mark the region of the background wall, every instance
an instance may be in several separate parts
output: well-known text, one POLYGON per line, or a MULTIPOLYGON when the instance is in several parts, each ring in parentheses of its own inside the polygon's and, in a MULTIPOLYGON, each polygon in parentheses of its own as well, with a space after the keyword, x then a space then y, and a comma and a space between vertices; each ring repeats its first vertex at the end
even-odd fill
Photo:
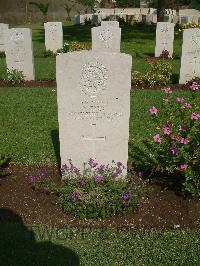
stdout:
MULTIPOLYGON (((34 1, 34 0, 0 0, 0 22, 9 23, 21 23, 42 22, 43 20, 42 14, 40 13, 36 7, 29 4, 29 2, 34 1)), ((79 13, 80 12, 84 13, 85 9, 83 6, 72 1, 66 0, 35 0, 36 3, 37 2, 47 3, 50 2, 50 5, 48 15, 48 20, 53 21, 61 21, 66 20, 67 16, 67 13, 63 7, 65 3, 66 3, 71 6, 75 4, 74 8, 73 9, 71 13, 71 17, 74 18, 74 15, 79 13)))

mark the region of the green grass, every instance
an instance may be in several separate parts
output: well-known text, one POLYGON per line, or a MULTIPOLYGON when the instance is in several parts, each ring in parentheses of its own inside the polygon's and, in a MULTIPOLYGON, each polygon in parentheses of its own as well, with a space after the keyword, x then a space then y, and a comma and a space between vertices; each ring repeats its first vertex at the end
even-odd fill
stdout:
POLYGON ((76 229, 64 228, 60 229, 56 228, 36 227, 28 227, 22 224, 10 224, 0 223, 0 260, 2 266, 13 265, 19 266, 24 265, 55 265, 76 266, 81 265, 86 266, 99 265, 137 266, 141 265, 152 266, 168 265, 172 266, 179 265, 185 266, 192 265, 200 265, 200 247, 199 243, 200 235, 199 231, 186 230, 168 231, 146 231, 142 230, 138 231, 130 230, 125 231, 113 229, 76 229))
MULTIPOLYGON (((13 162, 20 163, 44 163, 53 164, 57 162, 58 148, 58 132, 57 111, 56 92, 48 88, 33 88, 29 89, 21 88, 5 88, 0 90, 0 111, 1 115, 0 120, 0 142, 1 152, 9 156, 13 162)), ((130 130, 130 144, 129 149, 131 158, 132 143, 139 147, 143 138, 149 136, 152 131, 152 125, 149 116, 148 111, 152 105, 160 106, 159 102, 163 96, 160 91, 137 90, 131 92, 131 107, 130 130)), ((174 97, 182 95, 187 98, 188 93, 187 91, 174 93, 174 97)), ((200 94, 198 94, 198 104, 200 101, 200 94)))
MULTIPOLYGON (((122 26, 122 32, 121 51, 129 54, 133 56, 133 70, 137 70, 143 72, 148 69, 147 63, 145 62, 143 57, 148 56, 154 56, 155 42, 155 26, 141 25, 134 26, 122 26)), ((55 58, 44 58, 45 45, 44 44, 44 30, 42 24, 28 24, 24 25, 17 25, 17 27, 28 27, 32 29, 33 41, 33 46, 35 61, 36 80, 55 80, 56 66, 55 62, 55 58)), ((87 42, 91 43, 91 26, 86 26, 74 25, 70 22, 64 22, 63 25, 64 41, 72 41, 87 42)), ((172 82, 177 84, 178 80, 180 66, 181 44, 182 40, 180 36, 175 35, 174 48, 174 59, 170 61, 173 67, 173 73, 172 82)), ((0 58, 0 79, 5 79, 6 75, 6 67, 5 58, 0 58)), ((11 27, 16 27, 16 25, 11 25, 11 27)))

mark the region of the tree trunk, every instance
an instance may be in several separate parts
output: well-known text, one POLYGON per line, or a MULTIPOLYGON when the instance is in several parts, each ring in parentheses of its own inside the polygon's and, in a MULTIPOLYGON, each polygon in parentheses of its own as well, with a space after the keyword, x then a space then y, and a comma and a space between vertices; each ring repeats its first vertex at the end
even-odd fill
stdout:
POLYGON ((159 22, 163 22, 164 21, 165 7, 165 0, 158 0, 157 16, 157 21, 159 22))

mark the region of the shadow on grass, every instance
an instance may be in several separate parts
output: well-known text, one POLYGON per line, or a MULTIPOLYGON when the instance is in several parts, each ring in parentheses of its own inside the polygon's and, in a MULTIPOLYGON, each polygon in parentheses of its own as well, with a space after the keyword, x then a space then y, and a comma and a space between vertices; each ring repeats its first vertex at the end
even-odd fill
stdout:
POLYGON ((54 149, 55 154, 57 162, 57 164, 60 170, 61 164, 60 153, 60 149, 59 134, 59 130, 57 129, 55 129, 51 131, 51 136, 52 142, 54 149))
POLYGON ((63 26, 63 32, 64 40, 69 41, 69 40, 72 41, 86 42, 90 42, 91 40, 91 30, 92 26, 88 25, 71 25, 69 26, 63 26))
POLYGON ((172 84, 175 84, 179 83, 179 74, 177 74, 173 73, 171 77, 172 84))
MULTIPOLYGON (((1 266, 14 265, 18 266, 27 265, 51 265, 76 266, 80 265, 79 258, 73 250, 56 245, 49 241, 44 241, 46 240, 41 238, 42 234, 40 235, 41 239, 37 239, 43 242, 36 242, 36 236, 31 227, 24 226, 22 219, 15 213, 11 209, 0 208, 0 262, 1 266)), ((39 226, 36 228, 40 228, 39 226)))

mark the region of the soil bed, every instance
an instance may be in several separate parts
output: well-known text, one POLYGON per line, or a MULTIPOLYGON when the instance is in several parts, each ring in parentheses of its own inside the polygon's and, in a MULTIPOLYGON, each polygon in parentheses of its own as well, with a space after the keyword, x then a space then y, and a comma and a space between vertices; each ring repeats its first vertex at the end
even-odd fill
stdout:
POLYGON ((54 80, 38 81, 27 81, 20 84, 13 85, 12 83, 6 81, 0 80, 0 88, 3 87, 3 88, 8 87, 14 87, 12 88, 19 87, 24 87, 28 88, 39 87, 45 88, 44 87, 50 88, 49 87, 53 88, 51 87, 56 87, 56 81, 54 80))
POLYGON ((172 190, 173 184, 171 187, 161 180, 151 181, 150 187, 153 188, 142 198, 143 204, 135 211, 125 216, 116 216, 110 219, 104 220, 97 220, 83 221, 71 215, 64 213, 56 203, 58 200, 57 196, 53 195, 48 195, 40 192, 32 191, 26 177, 38 173, 41 169, 45 170, 49 177, 53 178, 56 182, 60 183, 60 175, 57 166, 48 166, 42 167, 22 165, 12 165, 7 170, 8 174, 3 175, 0 179, 0 221, 14 221, 14 218, 4 209, 9 209, 16 214, 21 217, 25 224, 41 224, 50 226, 61 227, 70 226, 74 227, 107 228, 159 229, 194 228, 200 228, 200 201, 197 199, 185 198, 180 194, 172 190))
MULTIPOLYGON (((14 85, 9 82, 2 80, 0 80, 0 88, 11 87, 15 88, 15 87, 36 88, 40 87, 45 88, 45 87, 49 88, 56 87, 56 80, 52 80, 34 81, 27 81, 20 84, 18 84, 14 85)), ((132 89, 136 89, 153 90, 160 90, 164 88, 169 87, 173 90, 188 90, 188 85, 181 84, 177 84, 161 85, 156 85, 151 87, 145 84, 140 84, 142 85, 132 85, 132 89)))

